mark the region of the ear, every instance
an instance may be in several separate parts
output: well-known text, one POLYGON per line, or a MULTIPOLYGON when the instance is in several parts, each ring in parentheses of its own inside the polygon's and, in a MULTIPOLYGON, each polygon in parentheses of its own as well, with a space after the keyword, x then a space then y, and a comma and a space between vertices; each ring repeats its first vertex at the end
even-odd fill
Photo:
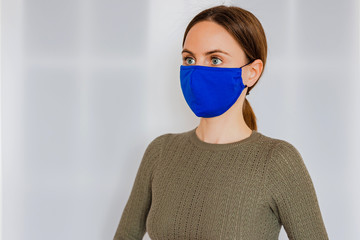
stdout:
POLYGON ((247 66, 246 65, 244 84, 247 85, 249 87, 253 86, 259 78, 262 72, 263 68, 263 64, 262 60, 258 59, 257 59, 252 62, 252 63, 247 66))

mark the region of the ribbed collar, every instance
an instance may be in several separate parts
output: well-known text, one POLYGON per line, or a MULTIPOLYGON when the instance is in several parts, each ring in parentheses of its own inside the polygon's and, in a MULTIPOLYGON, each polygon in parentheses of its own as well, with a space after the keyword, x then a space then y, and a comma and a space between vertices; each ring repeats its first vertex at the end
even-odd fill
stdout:
POLYGON ((189 138, 192 143, 204 149, 213 150, 225 150, 241 146, 249 143, 259 138, 261 134, 255 130, 252 130, 252 132, 250 136, 241 140, 235 142, 227 143, 215 144, 217 143, 209 143, 205 142, 198 138, 196 131, 197 127, 195 127, 195 128, 189 131, 189 138))

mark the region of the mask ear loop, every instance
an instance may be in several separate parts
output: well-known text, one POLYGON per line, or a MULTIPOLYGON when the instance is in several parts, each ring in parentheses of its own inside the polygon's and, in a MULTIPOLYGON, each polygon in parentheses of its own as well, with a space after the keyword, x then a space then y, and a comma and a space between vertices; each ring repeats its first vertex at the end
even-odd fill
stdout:
MULTIPOLYGON (((248 65, 255 61, 255 59, 254 59, 250 61, 246 64, 239 68, 243 68, 243 67, 248 65)), ((249 92, 247 92, 246 95, 249 95, 249 92)), ((246 89, 247 86, 248 85, 244 85, 246 89)))
POLYGON ((251 61, 244 65, 239 68, 242 68, 252 63, 253 62, 255 61, 253 60, 251 60, 251 61))

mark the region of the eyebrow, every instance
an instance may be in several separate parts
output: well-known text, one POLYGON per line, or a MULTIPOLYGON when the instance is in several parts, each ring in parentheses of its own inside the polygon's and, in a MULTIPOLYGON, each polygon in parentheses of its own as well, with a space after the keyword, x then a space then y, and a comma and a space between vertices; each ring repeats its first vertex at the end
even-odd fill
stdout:
MULTIPOLYGON (((206 55, 210 55, 210 54, 218 52, 221 53, 231 56, 230 54, 226 52, 219 49, 216 49, 209 51, 204 54, 206 55)), ((191 50, 186 49, 183 49, 181 53, 187 52, 193 55, 196 55, 194 54, 190 51, 191 50)))

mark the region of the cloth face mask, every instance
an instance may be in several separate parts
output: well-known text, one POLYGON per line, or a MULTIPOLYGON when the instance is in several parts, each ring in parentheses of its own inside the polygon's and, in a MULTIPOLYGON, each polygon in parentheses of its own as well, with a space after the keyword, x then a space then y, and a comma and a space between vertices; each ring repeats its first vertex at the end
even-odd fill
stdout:
POLYGON ((182 92, 187 103, 196 116, 207 118, 218 116, 226 112, 236 101, 246 86, 243 82, 242 77, 242 68, 252 62, 250 62, 239 68, 210 67, 198 65, 180 65, 180 80, 182 92))

